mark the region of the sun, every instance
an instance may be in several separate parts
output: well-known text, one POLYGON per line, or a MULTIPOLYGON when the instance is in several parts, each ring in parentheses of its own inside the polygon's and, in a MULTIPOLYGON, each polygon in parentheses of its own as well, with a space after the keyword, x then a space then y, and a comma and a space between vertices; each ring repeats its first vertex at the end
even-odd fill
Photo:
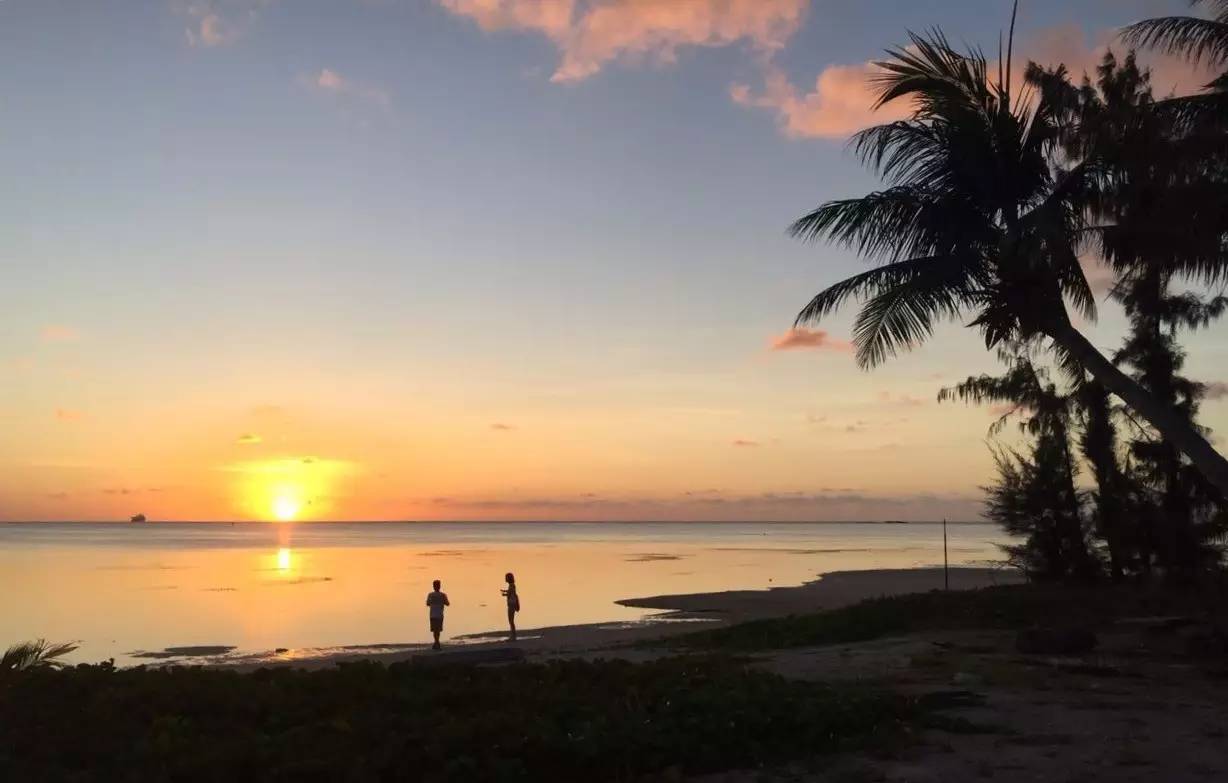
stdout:
POLYGON ((297 516, 301 507, 299 501, 292 497, 283 495, 274 499, 273 506, 273 514, 276 519, 280 521, 293 521, 297 516))

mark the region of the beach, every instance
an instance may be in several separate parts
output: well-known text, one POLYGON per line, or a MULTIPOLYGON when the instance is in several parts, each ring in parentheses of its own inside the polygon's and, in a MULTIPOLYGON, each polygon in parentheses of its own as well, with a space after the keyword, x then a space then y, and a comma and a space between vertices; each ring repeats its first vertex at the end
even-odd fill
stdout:
MULTIPOLYGON (((828 573, 802 585, 761 590, 738 590, 620 599, 619 605, 655 612, 644 619, 632 622, 605 622, 520 628, 516 644, 508 643, 506 629, 463 635, 449 649, 465 653, 458 660, 469 659, 470 653, 515 647, 529 660, 593 655, 639 658, 668 650, 670 639, 681 634, 755 620, 813 613, 846 607, 868 599, 942 590, 947 583, 953 591, 1023 583, 1023 578, 1017 571, 998 568, 957 567, 945 572, 942 568, 880 569, 828 573), (644 643, 660 641, 658 652, 644 643)), ((438 657, 426 643, 388 649, 362 647, 321 652, 288 650, 281 653, 223 657, 218 664, 248 670, 268 665, 290 665, 309 669, 362 660, 389 663, 438 657)))
MULTIPOLYGON (((771 588, 799 588, 833 572, 924 568, 942 564, 942 528, 938 524, 576 523, 317 523, 303 524, 0 524, 0 569, 24 589, 0 597, 0 619, 15 639, 42 638, 76 642, 75 663, 114 659, 118 665, 279 661, 404 654, 430 641, 424 598, 437 577, 450 597, 443 638, 449 646, 478 644, 507 627, 500 590, 504 572, 515 571, 520 589, 525 644, 547 644, 595 633, 611 638, 647 633, 668 633, 712 621, 718 615, 695 605, 666 605, 660 595, 719 596, 729 618, 782 611, 825 595, 846 580, 823 580, 799 592, 771 588)), ((1000 532, 988 525, 949 525, 949 559, 954 566, 979 565, 999 557, 1000 532)), ((941 585, 941 580, 904 581, 892 575, 842 590, 848 597, 941 585)))

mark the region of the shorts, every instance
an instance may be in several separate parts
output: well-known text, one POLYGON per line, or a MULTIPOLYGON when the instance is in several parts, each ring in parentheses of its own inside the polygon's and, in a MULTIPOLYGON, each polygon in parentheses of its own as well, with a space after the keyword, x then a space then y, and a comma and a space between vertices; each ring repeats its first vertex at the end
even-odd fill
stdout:
POLYGON ((432 617, 430 620, 430 629, 432 633, 440 633, 443 629, 443 617, 432 617))

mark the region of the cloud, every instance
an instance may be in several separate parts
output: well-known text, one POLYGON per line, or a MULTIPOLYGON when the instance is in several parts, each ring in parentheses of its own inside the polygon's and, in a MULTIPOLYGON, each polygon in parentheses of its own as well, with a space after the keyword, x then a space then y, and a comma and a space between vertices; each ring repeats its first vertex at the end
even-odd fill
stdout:
POLYGON ((776 351, 807 349, 817 349, 844 352, 850 351, 852 347, 850 342, 831 338, 828 332, 820 330, 813 330, 802 328, 793 328, 780 335, 773 338, 771 344, 771 350, 776 351))
MULTIPOLYGON (((875 112, 872 108, 877 96, 870 79, 878 69, 874 62, 829 65, 818 74, 811 89, 804 91, 795 86, 786 73, 768 57, 762 60, 762 86, 756 89, 741 81, 730 86, 730 97, 739 105, 769 110, 775 114, 779 128, 785 136, 796 139, 819 138, 843 138, 867 127, 904 118, 910 110, 908 103, 896 101, 875 112)), ((1123 57, 1128 48, 1117 42, 1117 29, 1105 29, 1088 36, 1078 24, 1069 24, 1045 29, 1017 46, 1013 82, 1022 84, 1023 70, 1030 59, 1047 66, 1065 63, 1077 82, 1085 72, 1092 74, 1110 47, 1123 57)), ((1143 51, 1139 61, 1152 69, 1152 84, 1158 96, 1193 93, 1211 80, 1212 74, 1208 70, 1192 66, 1182 58, 1143 51)))
POLYGON ((1204 384, 1205 397, 1209 400, 1219 400, 1228 398, 1228 383, 1220 381, 1209 382, 1204 384))
POLYGON ((262 9, 274 0, 180 0, 178 6, 180 14, 186 17, 187 24, 184 33, 189 46, 197 48, 212 48, 230 44, 241 38, 256 21, 262 9))
POLYGON ((388 93, 381 88, 356 82, 343 76, 336 71, 329 68, 323 68, 319 73, 307 80, 307 84, 315 90, 336 95, 348 96, 370 102, 386 108, 391 105, 391 99, 388 93))
POLYGON ((70 326, 56 324, 44 326, 40 332, 40 339, 44 342, 52 343, 57 342, 70 342, 80 339, 80 334, 76 329, 70 326))
POLYGON ((760 446, 761 444, 757 441, 742 439, 735 439, 732 443, 733 447, 751 448, 760 446))
POLYGON ((245 474, 251 476, 284 475, 301 476, 306 470, 317 475, 338 475, 354 473, 358 468, 358 464, 349 461, 306 456, 251 462, 240 462, 223 465, 217 469, 223 472, 245 474))
POLYGON ((446 10, 471 19, 487 32, 505 30, 540 33, 549 39, 560 53, 560 60, 550 80, 557 82, 577 82, 598 73, 607 63, 620 61, 674 63, 683 47, 720 47, 742 42, 765 56, 783 47, 799 27, 809 0, 554 0, 436 0, 446 10))
POLYGON ((241 435, 237 438, 236 443, 243 445, 252 445, 262 443, 262 438, 258 435, 250 433, 246 433, 241 435))
POLYGON ((78 421, 83 418, 85 414, 79 410, 58 408, 55 411, 55 416, 57 420, 64 422, 78 421))
POLYGON ((516 430, 516 426, 504 423, 497 422, 490 425, 490 429, 497 431, 512 431, 516 430))
MULTIPOLYGON (((1047 66, 1064 63, 1077 81, 1086 73, 1095 78, 1095 71, 1108 51, 1112 50, 1121 60, 1129 50, 1118 38, 1118 29, 1112 28, 1099 30, 1089 35, 1078 25, 1073 23, 1049 28, 1024 42, 1018 68, 1022 69, 1028 59, 1047 66)), ((1157 97, 1195 93, 1215 77, 1211 70, 1191 64, 1182 57, 1145 50, 1138 53, 1140 63, 1151 70, 1151 82, 1157 97)))
POLYGON ((928 493, 881 495, 850 489, 822 489, 738 494, 715 489, 685 492, 678 495, 661 497, 547 496, 478 498, 436 497, 423 501, 445 518, 606 520, 712 520, 843 521, 892 519, 921 520, 953 519, 974 520, 981 518, 982 499, 973 495, 928 493))
POLYGON ((921 398, 906 394, 894 394, 889 391, 880 391, 877 399, 881 402, 908 407, 918 407, 924 405, 927 401, 921 398))
POLYGON ((907 116, 909 107, 904 101, 890 104, 876 112, 872 109, 877 96, 869 80, 877 70, 873 63, 827 66, 816 78, 813 88, 805 92, 798 89, 779 66, 767 61, 763 67, 763 87, 757 90, 744 83, 733 83, 729 89, 731 100, 740 105, 774 111, 780 131, 789 138, 843 138, 871 125, 901 119, 907 116))

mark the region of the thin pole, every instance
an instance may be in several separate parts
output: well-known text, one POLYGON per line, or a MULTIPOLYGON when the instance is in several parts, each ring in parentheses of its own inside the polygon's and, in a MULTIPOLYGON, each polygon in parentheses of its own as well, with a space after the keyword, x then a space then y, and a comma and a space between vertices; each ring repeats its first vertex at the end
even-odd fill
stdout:
POLYGON ((948 558, 947 535, 947 521, 944 517, 943 524, 944 563, 944 590, 949 590, 949 573, 948 558))

